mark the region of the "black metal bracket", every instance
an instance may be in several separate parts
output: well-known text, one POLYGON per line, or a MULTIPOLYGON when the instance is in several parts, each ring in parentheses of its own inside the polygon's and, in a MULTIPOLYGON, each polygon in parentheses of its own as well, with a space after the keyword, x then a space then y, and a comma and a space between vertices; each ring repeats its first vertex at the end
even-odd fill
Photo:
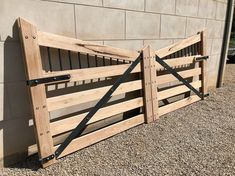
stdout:
POLYGON ((66 75, 55 76, 51 77, 39 78, 37 79, 27 80, 27 85, 32 86, 36 86, 40 84, 49 83, 59 81, 65 81, 70 79, 71 78, 70 74, 66 74, 66 75))
POLYGON ((157 62, 161 65, 168 71, 173 75, 186 86, 191 90, 202 99, 204 99, 204 95, 202 94, 197 90, 181 76, 173 69, 165 62, 159 57, 158 58, 157 54, 155 58, 157 62))
POLYGON ((55 155, 53 154, 51 155, 50 155, 44 158, 40 158, 39 160, 41 163, 45 163, 55 158, 55 155))
POLYGON ((206 60, 210 57, 208 56, 198 56, 194 58, 195 63, 196 62, 199 62, 203 60, 206 60))

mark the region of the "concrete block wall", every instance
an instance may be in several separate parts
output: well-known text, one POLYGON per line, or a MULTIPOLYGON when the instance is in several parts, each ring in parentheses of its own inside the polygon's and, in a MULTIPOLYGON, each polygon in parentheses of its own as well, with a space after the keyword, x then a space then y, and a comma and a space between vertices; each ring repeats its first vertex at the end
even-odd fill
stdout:
POLYGON ((21 159, 26 155, 28 146, 33 145, 35 141, 32 126, 29 126, 29 122, 32 117, 28 92, 26 88, 22 54, 19 42, 17 26, 14 21, 19 17, 22 17, 37 25, 40 30, 77 38, 85 40, 95 41, 105 44, 135 50, 139 49, 145 44, 151 44, 156 49, 166 46, 194 34, 202 29, 207 28, 208 32, 208 38, 207 49, 210 56, 208 72, 209 74, 209 86, 214 87, 216 82, 224 28, 226 9, 227 5, 226 0, 139 0, 37 0, 1 0, 0 5, 0 110, 0 156, 1 166, 10 164, 21 159))

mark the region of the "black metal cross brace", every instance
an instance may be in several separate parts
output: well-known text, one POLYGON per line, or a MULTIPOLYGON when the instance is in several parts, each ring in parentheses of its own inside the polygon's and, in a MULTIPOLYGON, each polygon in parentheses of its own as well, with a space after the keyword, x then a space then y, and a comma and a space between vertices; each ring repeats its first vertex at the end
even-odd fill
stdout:
POLYGON ((188 82, 187 80, 186 80, 173 69, 164 61, 159 57, 158 58, 157 54, 155 58, 157 62, 161 65, 168 71, 173 75, 186 86, 191 90, 202 99, 204 98, 204 95, 202 94, 189 83, 188 82))
POLYGON ((73 139, 81 135, 85 128, 89 120, 94 116, 96 112, 108 102, 111 97, 111 96, 113 93, 120 85, 122 83, 127 79, 127 77, 142 59, 142 54, 140 54, 136 59, 135 61, 131 63, 131 64, 121 77, 119 77, 113 85, 107 92, 98 102, 89 112, 84 118, 70 134, 65 140, 57 149, 55 152, 54 157, 53 157, 50 156, 41 161, 49 161, 49 160, 54 158, 58 158, 60 155, 70 143, 73 139))

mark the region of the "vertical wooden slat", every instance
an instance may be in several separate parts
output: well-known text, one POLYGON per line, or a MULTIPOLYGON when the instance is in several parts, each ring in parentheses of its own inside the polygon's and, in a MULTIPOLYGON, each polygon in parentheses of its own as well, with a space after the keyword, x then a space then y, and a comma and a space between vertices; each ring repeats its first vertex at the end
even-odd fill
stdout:
POLYGON ((157 88, 157 77, 156 64, 157 64, 155 60, 155 51, 149 46, 150 63, 151 67, 150 67, 151 83, 151 87, 152 101, 153 119, 155 120, 159 118, 158 111, 158 100, 157 91, 158 93, 157 88))
POLYGON ((153 115, 152 105, 151 100, 152 96, 151 95, 151 83, 150 66, 150 59, 149 46, 148 46, 143 49, 142 71, 143 75, 143 77, 144 98, 145 116, 145 122, 148 123, 152 122, 154 120, 153 115))
POLYGON ((150 46, 146 46, 143 50, 143 59, 142 63, 143 77, 144 97, 145 107, 145 122, 148 123, 152 122, 153 121, 158 118, 157 110, 158 110, 157 90, 156 73, 155 53, 151 48, 150 46))
MULTIPOLYGON (((202 79, 202 92, 204 95, 208 93, 208 88, 207 81, 208 77, 207 73, 208 75, 207 70, 207 60, 202 60, 204 61, 200 62, 200 66, 202 70, 201 81, 202 79)), ((206 38, 206 31, 202 31, 201 34, 200 50, 200 54, 204 56, 208 55, 207 54, 206 49, 207 45, 206 41, 207 43, 206 38)))
MULTIPOLYGON (((45 87, 42 83, 42 85, 34 86, 30 87, 32 103, 33 108, 34 118, 33 116, 35 130, 38 149, 40 158, 44 158, 54 153, 53 148, 53 142, 50 130, 49 120, 49 116, 47 108, 46 97, 45 87)), ((24 53, 25 63, 25 68, 27 75, 27 79, 32 79, 39 78, 43 76, 41 59, 39 46, 38 44, 37 31, 36 27, 24 20, 19 17, 18 22, 20 35, 22 43, 24 53)), ((55 159, 53 159, 43 164, 43 167, 45 167, 55 163, 55 159)))

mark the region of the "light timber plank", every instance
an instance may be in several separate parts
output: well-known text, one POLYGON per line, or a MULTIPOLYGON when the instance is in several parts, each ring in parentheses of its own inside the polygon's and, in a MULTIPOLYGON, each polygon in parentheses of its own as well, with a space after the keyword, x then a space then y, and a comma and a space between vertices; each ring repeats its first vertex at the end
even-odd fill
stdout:
MULTIPOLYGON (((64 95, 53 97, 47 99, 48 106, 48 110, 51 111, 52 111, 63 108, 69 107, 75 105, 84 103, 96 100, 100 98, 105 95, 105 94, 111 87, 112 86, 107 86, 102 88, 92 89, 88 90, 74 93, 64 95)), ((137 81, 125 82, 127 83, 122 83, 113 94, 112 96, 113 96, 133 91, 142 89, 142 84, 141 80, 135 80, 137 81)))
MULTIPOLYGON (((130 65, 131 64, 124 64, 124 65, 106 66, 102 67, 98 67, 82 69, 68 70, 64 71, 46 72, 44 73, 44 77, 56 76, 70 74, 71 76, 70 81, 73 82, 77 81, 88 80, 92 79, 108 77, 122 75, 130 65)), ((140 64, 138 64, 131 73, 137 73, 141 71, 140 64)))
MULTIPOLYGON (((143 99, 144 98, 141 97, 137 98, 123 102, 109 106, 99 109, 97 112, 87 124, 90 124, 118 114, 143 106, 143 99)), ((53 122, 50 124, 51 132, 53 136, 70 130, 74 129, 81 121, 87 114, 88 113, 85 113, 78 115, 61 120, 53 122)))
MULTIPOLYGON (((98 142, 115 135, 119 133, 124 131, 141 124, 144 123, 144 116, 145 115, 141 114, 139 115, 138 115, 129 119, 125 120, 115 124, 101 129, 78 138, 73 140, 63 152, 60 156, 61 157, 62 157, 76 151, 98 142)), ((58 146, 55 146, 54 149, 58 148, 58 146)))
MULTIPOLYGON (((202 92, 204 95, 208 93, 208 87, 207 82, 208 82, 207 78, 208 80, 207 64, 207 60, 204 60, 200 62, 200 66, 202 70, 201 73, 202 71, 201 81, 202 79, 202 92)), ((207 46, 206 35, 206 31, 202 31, 200 34, 201 38, 200 47, 200 51, 201 55, 206 56, 207 54, 206 50, 207 46)))
MULTIPOLYGON (((44 84, 36 86, 30 87, 33 110, 34 116, 33 116, 35 132, 36 136, 37 146, 39 149, 39 157, 42 158, 48 157, 49 155, 53 154, 53 143, 50 129, 49 120, 49 116, 47 108, 45 88, 44 84)), ((27 79, 33 79, 42 77, 42 66, 39 46, 38 41, 37 31, 36 27, 21 18, 17 20, 19 27, 20 35, 24 52, 25 63, 26 67, 27 79)), ((53 159, 43 164, 43 167, 46 167, 56 162, 57 160, 53 159)))
MULTIPOLYGON (((201 68, 195 68, 193 69, 187 70, 178 72, 178 74, 184 78, 187 78, 200 75, 201 73, 201 68)), ((171 74, 167 74, 165 75, 157 76, 157 84, 159 85, 171 82, 179 80, 176 77, 171 74)))
POLYGON ((159 116, 161 116, 168 113, 176 110, 180 108, 184 107, 200 100, 202 99, 196 95, 193 95, 189 97, 179 101, 166 105, 162 107, 159 107, 159 116))
MULTIPOLYGON (((196 55, 194 56, 189 56, 185 57, 173 58, 165 60, 164 60, 168 65, 172 67, 176 67, 180 66, 194 63, 195 58, 196 58, 202 55, 196 55)), ((163 68, 160 64, 156 62, 156 69, 158 70, 163 69, 163 68)))
POLYGON ((144 95, 144 99, 145 117, 145 121, 146 123, 150 123, 150 122, 154 121, 153 110, 152 101, 152 97, 151 76, 151 72, 150 55, 150 48, 151 47, 147 46, 142 50, 143 57, 142 64, 143 83, 144 95))
MULTIPOLYGON (((82 69, 78 69, 62 71, 46 72, 44 73, 44 77, 57 76, 61 75, 70 74, 71 76, 70 81, 72 82, 86 80, 99 78, 115 76, 123 74, 126 69, 130 66, 130 64, 126 64, 124 65, 106 66, 102 67, 98 67, 82 69)), ((191 56, 189 57, 185 57, 172 59, 166 60, 166 63, 173 67, 180 66, 180 65, 189 64, 193 63, 194 58, 198 56, 191 56)), ((140 64, 138 64, 134 70, 133 69, 132 73, 137 73, 141 71, 140 64)), ((157 63, 156 64, 156 68, 157 70, 162 69, 164 68, 157 63)))
POLYGON ((192 36, 188 38, 175 43, 171 45, 164 48, 160 49, 155 52, 158 57, 162 58, 166 56, 176 52, 196 43, 200 42, 201 39, 200 34, 199 34, 192 36))
POLYGON ((158 99, 157 82, 157 67, 156 69, 157 62, 155 60, 155 53, 153 49, 149 46, 148 51, 149 49, 150 64, 150 68, 151 84, 151 92, 152 102, 153 118, 154 121, 159 118, 158 113, 158 99))
MULTIPOLYGON (((179 86, 173 88, 169 88, 169 89, 158 92, 158 100, 162 100, 170 97, 178 95, 185 92, 189 91, 189 88, 187 86, 183 85, 179 86)), ((201 87, 201 81, 197 81, 190 83, 193 87, 197 89, 201 87)))
POLYGON ((137 58, 139 54, 137 51, 133 51, 104 45, 102 45, 95 43, 84 41, 77 39, 67 37, 53 34, 49 33, 43 32, 38 31, 39 43, 39 45, 48 47, 64 49, 64 50, 68 50, 76 52, 86 53, 94 55, 104 56, 117 58, 134 61, 137 58))

